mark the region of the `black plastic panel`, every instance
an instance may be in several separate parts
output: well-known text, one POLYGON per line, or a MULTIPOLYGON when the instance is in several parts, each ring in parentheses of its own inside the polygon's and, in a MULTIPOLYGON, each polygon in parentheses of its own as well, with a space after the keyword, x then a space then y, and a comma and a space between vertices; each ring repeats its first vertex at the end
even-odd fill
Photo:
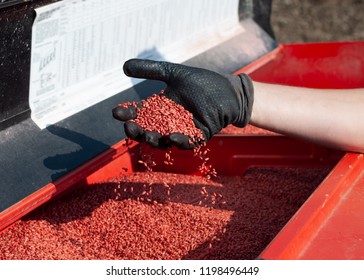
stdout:
MULTIPOLYGON (((22 120, 26 119, 30 115, 30 111, 28 101, 30 66, 31 36, 32 26, 35 16, 34 8, 46 4, 56 2, 56 0, 50 0, 46 1, 34 1, 31 3, 27 2, 6 8, 0 9, 0 101, 0 130, 15 124, 22 120)), ((9 0, 6 4, 12 4, 9 0)))
POLYGON ((0 0, 0 9, 12 6, 19 4, 22 4, 26 2, 30 2, 33 0, 0 0))
POLYGON ((270 35, 270 37, 275 38, 275 36, 270 21, 272 4, 272 0, 239 0, 239 17, 241 21, 248 18, 252 18, 266 33, 270 35))

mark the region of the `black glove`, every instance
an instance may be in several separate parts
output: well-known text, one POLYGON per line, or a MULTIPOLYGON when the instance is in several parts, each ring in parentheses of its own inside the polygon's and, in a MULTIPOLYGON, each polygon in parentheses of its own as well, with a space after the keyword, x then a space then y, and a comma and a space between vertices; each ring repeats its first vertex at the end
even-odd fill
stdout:
MULTIPOLYGON (((230 124, 240 127, 246 126, 250 119, 253 102, 253 85, 249 76, 245 74, 240 74, 236 76, 230 75, 225 76, 209 70, 171 63, 137 59, 131 59, 124 64, 124 71, 126 75, 132 77, 164 81, 167 85, 164 91, 166 97, 181 105, 187 110, 193 114, 195 124, 202 132, 206 141, 223 128, 230 124)), ((139 141, 144 141, 155 147, 163 148, 171 144, 183 149, 189 149, 194 147, 187 136, 177 133, 169 135, 166 139, 157 133, 145 132, 141 127, 130 120, 136 118, 136 112, 134 107, 124 108, 120 106, 113 109, 113 117, 119 120, 125 121, 125 132, 129 138, 139 141)))

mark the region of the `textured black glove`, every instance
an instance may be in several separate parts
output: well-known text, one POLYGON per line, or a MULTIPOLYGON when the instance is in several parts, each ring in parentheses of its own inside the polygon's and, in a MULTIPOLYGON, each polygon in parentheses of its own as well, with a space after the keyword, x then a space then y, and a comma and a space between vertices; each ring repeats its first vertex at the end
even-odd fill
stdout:
MULTIPOLYGON (((209 70, 172 63, 137 59, 131 59, 124 64, 124 71, 127 76, 164 81, 167 85, 164 91, 166 97, 171 99, 193 114, 195 124, 202 132, 206 141, 223 128, 230 124, 240 127, 246 126, 250 119, 253 102, 253 86, 250 77, 244 74, 225 76, 209 70)), ((129 121, 136 118, 136 113, 135 108, 131 107, 127 108, 117 107, 113 111, 114 118, 125 122, 125 132, 129 138, 139 141, 144 141, 155 147, 161 148, 166 147, 169 143, 183 149, 193 148, 187 136, 177 133, 169 135, 167 139, 161 139, 161 135, 144 131, 141 127, 134 123, 129 121)))

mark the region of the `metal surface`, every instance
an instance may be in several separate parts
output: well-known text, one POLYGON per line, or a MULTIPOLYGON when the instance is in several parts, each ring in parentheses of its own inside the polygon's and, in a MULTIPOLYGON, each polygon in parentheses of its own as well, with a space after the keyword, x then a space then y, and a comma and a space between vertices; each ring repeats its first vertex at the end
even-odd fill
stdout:
POLYGON ((247 68, 242 70, 249 72, 254 80, 270 83, 275 83, 298 86, 317 88, 340 89, 359 88, 364 86, 364 81, 363 77, 364 69, 364 59, 362 55, 364 47, 364 41, 357 41, 355 42, 341 42, 319 43, 291 44, 280 45, 279 48, 269 54, 269 56, 256 61, 247 68))
MULTIPOLYGON (((208 142, 210 162, 220 175, 242 175, 248 168, 259 166, 300 167, 317 167, 322 166, 333 167, 341 157, 342 153, 282 136, 278 135, 269 136, 253 135, 217 135, 208 142)), ((23 200, 0 213, 0 231, 34 209, 49 201, 54 197, 81 185, 89 185, 102 182, 123 172, 129 173, 142 170, 137 161, 141 159, 140 145, 134 142, 130 146, 126 146, 125 139, 91 160, 52 183, 48 184, 23 200)), ((171 155, 175 163, 169 167, 161 163, 164 161, 164 151, 154 151, 155 161, 160 162, 154 170, 159 171, 198 175, 198 168, 201 163, 194 155, 192 151, 182 151, 174 148, 171 155)))
POLYGON ((31 2, 33 0, 0 0, 0 9, 3 8, 19 4, 27 2, 31 2))
POLYGON ((34 8, 47 4, 59 1, 60 0, 36 0, 32 1, 7 1, 1 4, 0 9, 0 94, 1 98, 0 107, 0 131, 21 121, 29 117, 30 115, 28 100, 30 65, 30 54, 32 26, 35 15, 34 8))
MULTIPOLYGON (((209 150, 209 162, 216 170, 219 175, 240 176, 244 174, 249 168, 266 166, 283 167, 307 167, 334 166, 342 156, 342 152, 336 151, 321 147, 305 142, 279 135, 216 135, 209 141, 207 146, 209 150)), ((199 174, 198 168, 201 163, 194 155, 192 151, 182 151, 177 149, 173 149, 171 155, 174 160, 174 165, 164 165, 164 152, 154 152, 157 164, 155 171, 194 174, 199 174)))
POLYGON ((362 154, 349 153, 342 159, 327 178, 311 196, 259 257, 266 259, 364 259, 364 219, 363 215, 364 195, 364 160, 362 154))
MULTIPOLYGON (((302 207, 265 250, 260 257, 264 259, 364 259, 364 220, 362 215, 364 202, 363 189, 364 185, 363 172, 363 155, 348 153, 338 164, 328 177, 317 189, 302 207)), ((364 42, 348 42, 336 43, 327 43, 295 44, 281 45, 278 49, 242 70, 251 73, 253 79, 264 82, 276 83, 317 88, 336 88, 340 89, 364 87, 364 59, 361 54, 364 47, 364 42)))
POLYGON ((272 4, 272 0, 239 0, 239 17, 241 21, 247 18, 253 18, 255 22, 259 24, 259 25, 270 37, 275 38, 273 29, 270 23, 272 4))

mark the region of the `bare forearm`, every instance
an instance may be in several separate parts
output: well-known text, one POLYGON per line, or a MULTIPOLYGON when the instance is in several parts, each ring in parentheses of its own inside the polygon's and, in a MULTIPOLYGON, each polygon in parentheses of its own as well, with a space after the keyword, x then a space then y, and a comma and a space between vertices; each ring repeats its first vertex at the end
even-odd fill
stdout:
POLYGON ((304 139, 327 146, 348 151, 364 152, 364 89, 340 90, 327 90, 304 88, 269 84, 254 82, 255 95, 251 121, 251 124, 284 134, 304 139))

